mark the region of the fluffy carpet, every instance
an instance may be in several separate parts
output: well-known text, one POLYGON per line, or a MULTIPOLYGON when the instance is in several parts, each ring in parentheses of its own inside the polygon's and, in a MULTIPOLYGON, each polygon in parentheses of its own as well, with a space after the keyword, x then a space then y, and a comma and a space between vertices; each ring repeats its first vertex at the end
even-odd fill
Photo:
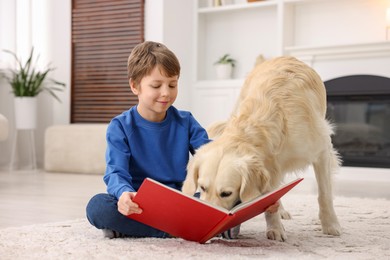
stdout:
POLYGON ((311 195, 287 194, 284 198, 284 205, 293 216, 293 220, 284 220, 284 224, 288 237, 287 242, 278 242, 265 239, 265 223, 263 214, 242 224, 240 239, 229 241, 215 238, 204 245, 179 239, 153 239, 149 238, 137 239, 128 238, 120 239, 104 239, 101 231, 94 228, 84 219, 80 219, 66 222, 35 225, 22 227, 8 228, 0 230, 0 259, 7 259, 144 259, 251 259, 255 258, 270 259, 390 259, 390 201, 382 199, 369 199, 338 197, 334 201, 336 210, 343 229, 343 234, 339 237, 328 236, 321 233, 318 218, 318 208, 315 196, 311 195))

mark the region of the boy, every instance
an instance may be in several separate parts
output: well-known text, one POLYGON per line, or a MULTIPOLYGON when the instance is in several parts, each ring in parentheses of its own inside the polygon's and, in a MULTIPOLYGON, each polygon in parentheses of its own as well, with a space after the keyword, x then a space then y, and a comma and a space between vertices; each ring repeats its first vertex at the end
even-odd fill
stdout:
MULTIPOLYGON (((178 81, 180 73, 180 65, 176 56, 167 47, 160 43, 148 41, 135 46, 128 59, 128 77, 131 90, 138 98, 138 104, 115 118, 110 122, 107 131, 106 171, 104 177, 107 188, 108 194, 99 194, 93 197, 87 206, 87 218, 92 225, 102 230, 105 237, 113 238, 125 236, 136 237, 169 237, 169 234, 145 225, 126 217, 131 214, 138 214, 143 211, 132 200, 144 179, 148 177, 174 188, 180 190, 186 175, 186 167, 189 157, 189 152, 193 154, 202 145, 210 141, 206 132, 189 112, 181 111, 172 106, 178 94, 178 81)), ((159 200, 164 198, 155 198, 159 200)))

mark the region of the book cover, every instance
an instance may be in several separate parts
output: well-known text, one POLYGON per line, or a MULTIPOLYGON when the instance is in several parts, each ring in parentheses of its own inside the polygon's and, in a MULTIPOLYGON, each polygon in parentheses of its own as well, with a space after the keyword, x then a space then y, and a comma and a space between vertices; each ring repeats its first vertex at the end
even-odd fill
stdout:
POLYGON ((302 178, 295 180, 285 185, 274 191, 258 197, 250 201, 238 205, 232 209, 228 210, 211 204, 194 197, 189 196, 179 191, 162 184, 154 180, 147 178, 142 184, 133 200, 144 211, 140 214, 132 214, 127 217, 158 229, 177 237, 196 242, 204 243, 213 237, 224 231, 250 219, 262 213, 277 201, 285 194, 304 179, 302 178))

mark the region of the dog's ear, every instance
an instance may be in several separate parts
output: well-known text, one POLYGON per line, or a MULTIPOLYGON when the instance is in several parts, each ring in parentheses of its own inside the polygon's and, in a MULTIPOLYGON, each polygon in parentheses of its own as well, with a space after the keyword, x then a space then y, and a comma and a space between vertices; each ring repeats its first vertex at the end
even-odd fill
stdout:
POLYGON ((269 190, 269 185, 270 177, 268 172, 258 161, 254 161, 251 158, 250 161, 247 161, 246 165, 242 167, 241 171, 242 180, 240 190, 240 198, 242 202, 248 201, 260 195, 269 190))
POLYGON ((197 158, 192 158, 189 162, 187 166, 187 175, 182 188, 182 192, 188 195, 193 196, 196 191, 198 182, 199 172, 199 165, 198 160, 195 159, 197 158))

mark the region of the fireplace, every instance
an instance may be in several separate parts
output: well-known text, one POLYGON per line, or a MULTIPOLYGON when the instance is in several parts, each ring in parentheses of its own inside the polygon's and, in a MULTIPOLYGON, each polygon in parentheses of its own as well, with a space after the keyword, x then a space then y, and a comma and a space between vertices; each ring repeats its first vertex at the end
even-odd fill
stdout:
POLYGON ((335 134, 332 139, 334 145, 341 155, 344 166, 354 166, 373 167, 390 168, 390 78, 380 76, 368 75, 352 75, 329 80, 324 82, 327 90, 328 102, 327 118, 335 125, 335 134))

